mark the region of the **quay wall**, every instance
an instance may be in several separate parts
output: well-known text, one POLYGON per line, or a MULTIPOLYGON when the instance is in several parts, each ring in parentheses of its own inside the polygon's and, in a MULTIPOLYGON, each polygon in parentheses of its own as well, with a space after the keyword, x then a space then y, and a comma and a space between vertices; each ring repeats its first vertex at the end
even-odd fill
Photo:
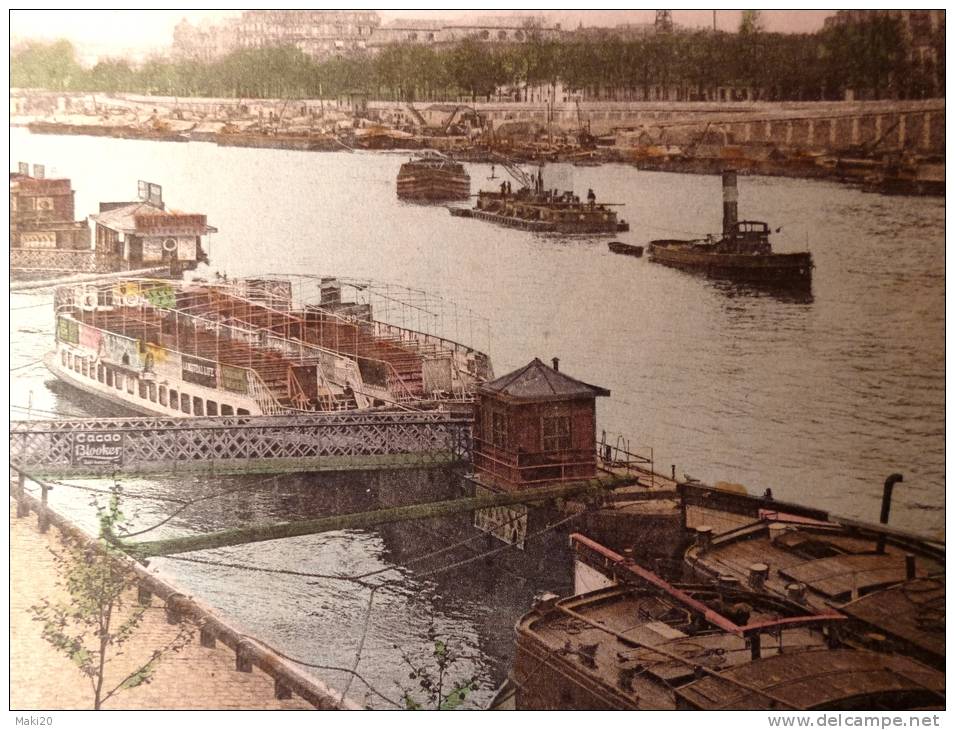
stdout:
MULTIPOLYGON (((120 679, 148 659, 154 649, 165 645, 178 633, 174 625, 185 618, 202 628, 180 652, 166 655, 159 663, 152 682, 117 694, 103 706, 109 709, 209 709, 217 710, 268 709, 361 709, 356 704, 309 677, 209 613, 203 606, 137 565, 141 587, 126 598, 131 606, 138 600, 156 610, 147 610, 143 623, 106 675, 120 679)), ((93 542, 69 521, 28 494, 18 494, 14 488, 10 517, 11 647, 10 708, 14 710, 47 709, 92 709, 92 694, 88 682, 71 661, 42 639, 40 624, 33 620, 29 608, 47 598, 53 603, 66 600, 51 550, 58 550, 60 533, 93 542), (29 510, 37 511, 38 524, 31 524, 29 510)))
MULTIPOLYGON (((495 130, 508 123, 533 122, 570 132, 587 122, 595 135, 628 128, 644 139, 633 141, 645 144, 686 144, 706 133, 707 138, 731 145, 774 145, 779 147, 831 150, 878 144, 880 150, 904 149, 925 154, 942 154, 945 149, 945 99, 822 102, 726 102, 596 101, 555 104, 501 101, 459 102, 484 114, 495 130)), ((234 117, 240 108, 243 116, 310 114, 318 116, 333 113, 349 116, 353 108, 337 99, 294 99, 294 110, 288 112, 289 100, 146 96, 133 94, 86 94, 13 89, 11 93, 11 116, 67 114, 77 108, 134 112, 146 114, 176 111, 223 118, 234 117)), ((409 118, 433 105, 429 102, 409 103, 374 99, 366 103, 369 112, 400 112, 409 118)), ((442 104, 449 112, 455 104, 442 104)))

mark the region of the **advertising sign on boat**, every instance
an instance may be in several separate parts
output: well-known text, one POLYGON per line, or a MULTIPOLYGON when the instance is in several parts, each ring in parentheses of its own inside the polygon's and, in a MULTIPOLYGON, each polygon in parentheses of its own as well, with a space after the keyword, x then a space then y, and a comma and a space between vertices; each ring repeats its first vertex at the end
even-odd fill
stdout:
POLYGON ((211 388, 217 388, 216 366, 215 362, 184 354, 181 355, 182 364, 182 379, 187 382, 211 388))
POLYGON ((244 369, 222 364, 220 368, 222 387, 227 390, 238 393, 247 394, 248 390, 247 375, 244 369))

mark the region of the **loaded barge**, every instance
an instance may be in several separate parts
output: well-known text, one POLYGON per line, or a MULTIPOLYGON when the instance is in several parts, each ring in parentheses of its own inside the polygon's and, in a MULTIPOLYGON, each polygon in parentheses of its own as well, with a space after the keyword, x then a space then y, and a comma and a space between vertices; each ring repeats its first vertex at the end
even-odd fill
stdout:
POLYGON ((401 165, 397 179, 397 196, 404 200, 439 201, 469 199, 470 195, 470 177, 462 164, 441 153, 431 150, 426 150, 416 155, 401 165))
POLYGON ((499 191, 480 191, 475 205, 472 209, 449 207, 450 215, 458 217, 475 218, 500 225, 539 233, 609 235, 629 230, 629 223, 619 219, 612 203, 597 203, 594 191, 589 189, 586 203, 571 190, 545 189, 542 166, 534 176, 511 160, 495 154, 495 158, 520 186, 516 193, 512 193, 510 181, 501 182, 499 191))
POLYGON ((651 241, 647 250, 650 261, 681 269, 700 272, 712 277, 748 282, 810 288, 813 264, 810 252, 774 253, 769 240, 769 226, 763 221, 737 220, 737 176, 734 170, 723 171, 723 228, 721 237, 710 236, 702 240, 685 240, 667 239, 651 241))
MULTIPOLYGON (((426 408, 469 400, 476 386, 493 376, 488 356, 470 347, 432 334, 374 319, 371 301, 359 301, 359 295, 373 287, 366 282, 306 277, 298 280, 284 279, 257 279, 184 282, 130 278, 107 284, 58 287, 56 291, 56 348, 45 359, 48 368, 60 379, 77 388, 140 413, 165 416, 276 415, 369 408, 379 406, 426 408), (355 293, 354 302, 342 298, 342 289, 355 293)), ((386 299, 396 301, 393 288, 386 299)))

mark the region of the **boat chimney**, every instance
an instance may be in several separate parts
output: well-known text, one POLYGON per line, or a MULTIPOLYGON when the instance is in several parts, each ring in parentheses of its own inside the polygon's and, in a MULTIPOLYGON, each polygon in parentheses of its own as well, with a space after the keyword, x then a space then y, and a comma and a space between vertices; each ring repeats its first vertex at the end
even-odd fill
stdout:
POLYGON ((552 360, 552 364, 553 368, 555 371, 559 371, 559 358, 553 356, 552 360))
MULTIPOLYGON (((882 503, 880 517, 880 523, 884 525, 888 524, 893 489, 896 483, 903 482, 903 475, 894 472, 885 480, 884 485, 882 503)), ((879 535, 877 545, 877 553, 881 554, 885 552, 886 538, 886 533, 882 531, 879 535)))
POLYGON ((723 171, 722 175, 723 195, 723 224, 722 231, 724 236, 728 236, 735 226, 738 219, 738 210, 737 206, 738 200, 737 177, 737 172, 731 168, 723 171))

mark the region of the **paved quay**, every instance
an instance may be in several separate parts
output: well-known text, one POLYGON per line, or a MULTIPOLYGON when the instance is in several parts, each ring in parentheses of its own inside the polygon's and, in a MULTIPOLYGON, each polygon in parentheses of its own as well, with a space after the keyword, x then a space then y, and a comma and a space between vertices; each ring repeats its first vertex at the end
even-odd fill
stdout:
MULTIPOLYGON (((65 598, 65 593, 57 584, 58 577, 50 549, 59 546, 59 532, 53 526, 45 535, 37 530, 35 514, 17 520, 11 501, 10 535, 10 710, 62 710, 92 709, 93 697, 89 682, 67 658, 42 639, 40 622, 33 621, 28 609, 45 597, 54 602, 65 598)), ((163 657, 150 684, 117 693, 104 705, 104 709, 147 710, 151 709, 270 710, 310 710, 313 706, 296 696, 286 700, 275 700, 273 679, 256 668, 252 673, 235 672, 235 654, 222 644, 213 649, 201 647, 197 630, 193 639, 181 652, 163 657)), ((163 646, 176 635, 176 627, 166 623, 164 608, 153 598, 153 605, 135 636, 125 647, 124 656, 116 659, 107 674, 107 686, 112 686, 147 659, 154 647, 163 646)), ((132 590, 129 601, 135 605, 136 594, 132 590)))

